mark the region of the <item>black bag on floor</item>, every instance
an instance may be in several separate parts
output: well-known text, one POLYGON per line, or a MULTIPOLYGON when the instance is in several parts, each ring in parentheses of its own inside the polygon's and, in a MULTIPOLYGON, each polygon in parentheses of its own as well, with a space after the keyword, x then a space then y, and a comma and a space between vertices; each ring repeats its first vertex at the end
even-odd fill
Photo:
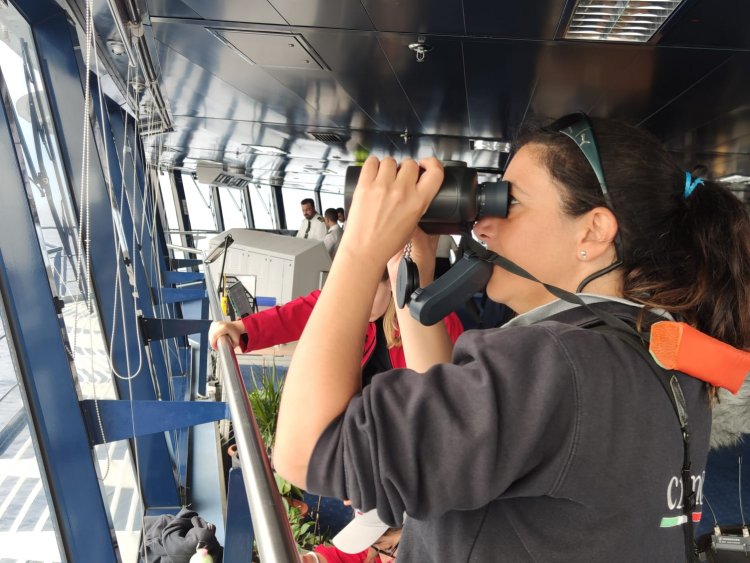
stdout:
POLYGON ((215 535, 215 525, 207 522, 194 511, 184 508, 174 515, 146 516, 144 522, 144 539, 146 562, 151 563, 189 563, 190 558, 196 553, 196 548, 200 542, 207 548, 215 563, 221 563, 223 550, 215 535))

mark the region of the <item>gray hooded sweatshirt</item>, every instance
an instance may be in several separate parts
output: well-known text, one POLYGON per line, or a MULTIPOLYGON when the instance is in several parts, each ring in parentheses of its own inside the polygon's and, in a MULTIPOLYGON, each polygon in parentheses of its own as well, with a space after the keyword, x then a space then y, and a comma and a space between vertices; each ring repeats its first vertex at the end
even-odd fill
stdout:
MULTIPOLYGON (((587 328, 598 320, 586 309, 557 301, 521 316, 501 329, 464 332, 455 345, 451 364, 436 365, 422 375, 402 368, 378 375, 319 438, 310 462, 306 484, 312 492, 349 499, 363 510, 376 508, 382 521, 398 527, 407 514, 398 557, 399 562, 672 562, 685 561, 682 467, 683 445, 678 421, 669 398, 646 361, 619 337, 587 328)), ((710 410, 705 383, 681 374, 677 376, 687 403, 691 430, 692 480, 698 503, 693 520, 700 519, 701 495, 710 429, 710 410)), ((633 306, 612 300, 603 306, 621 318, 633 320, 640 311, 633 306)))

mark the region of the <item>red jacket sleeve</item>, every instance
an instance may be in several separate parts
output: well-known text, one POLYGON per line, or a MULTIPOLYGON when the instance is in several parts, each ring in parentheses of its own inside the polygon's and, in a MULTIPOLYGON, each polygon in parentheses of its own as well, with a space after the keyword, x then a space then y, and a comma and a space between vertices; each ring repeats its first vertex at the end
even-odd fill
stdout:
POLYGON ((360 563, 365 562, 369 549, 369 548, 358 554, 347 554, 339 550, 333 546, 328 546, 320 545, 315 548, 315 552, 324 556, 329 563, 360 563))
POLYGON ((449 336, 451 340, 454 344, 460 335, 464 332, 464 328, 459 318, 455 312, 451 312, 444 320, 449 336))
POLYGON ((281 306, 277 306, 270 309, 246 316, 242 320, 247 336, 247 345, 243 345, 243 352, 248 352, 279 344, 291 342, 298 340, 310 316, 320 294, 318 289, 305 296, 299 297, 281 306))

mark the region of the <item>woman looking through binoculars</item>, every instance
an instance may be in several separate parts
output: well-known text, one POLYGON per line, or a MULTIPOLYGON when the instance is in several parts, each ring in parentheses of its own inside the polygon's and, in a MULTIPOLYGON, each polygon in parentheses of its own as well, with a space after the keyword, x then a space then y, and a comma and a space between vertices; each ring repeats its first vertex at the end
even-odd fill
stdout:
POLYGON ((698 377, 664 370, 652 361, 642 344, 655 322, 677 320, 733 347, 746 349, 750 343, 750 220, 741 203, 722 185, 690 175, 647 133, 620 123, 575 115, 522 135, 503 179, 511 185, 507 217, 482 217, 473 229, 496 265, 504 258, 524 270, 495 266, 487 290, 490 297, 511 307, 520 315, 501 329, 466 332, 452 348, 429 327, 400 323, 408 363, 411 349, 419 350, 422 374, 404 378, 401 369, 379 375, 367 389, 359 390, 360 336, 384 265, 411 238, 415 226, 442 183, 442 166, 434 157, 419 162, 370 157, 363 166, 338 256, 292 361, 282 399, 274 459, 277 470, 288 479, 315 492, 347 498, 364 510, 376 508, 382 521, 396 527, 407 514, 399 550, 401 561, 683 561, 693 558, 691 522, 700 516, 700 496, 710 429, 710 386, 698 377), (305 425, 295 418, 305 405, 305 425))

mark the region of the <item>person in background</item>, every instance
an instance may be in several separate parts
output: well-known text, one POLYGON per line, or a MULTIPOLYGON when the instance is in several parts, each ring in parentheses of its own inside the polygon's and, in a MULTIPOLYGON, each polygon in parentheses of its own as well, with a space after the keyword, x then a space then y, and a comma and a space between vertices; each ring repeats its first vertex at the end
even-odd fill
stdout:
POLYGON ((346 220, 345 209, 340 207, 336 209, 338 217, 338 221, 339 225, 343 230, 345 228, 346 220))
MULTIPOLYGON (((216 350, 218 337, 228 334, 237 353, 244 353, 298 340, 317 302, 320 292, 316 290, 305 296, 297 298, 285 304, 252 314, 235 321, 214 321, 209 328, 209 340, 212 348, 216 350)), ((367 386, 378 373, 394 368, 406 368, 406 359, 399 332, 395 303, 392 294, 388 270, 384 270, 372 303, 361 355, 361 386, 367 386)), ((348 524, 334 542, 341 541, 341 546, 347 553, 340 552, 333 548, 320 547, 317 555, 319 563, 355 563, 361 561, 392 561, 400 533, 387 532, 388 526, 380 522, 374 511, 356 525, 348 524), (369 536, 360 549, 353 549, 346 539, 353 531, 362 528, 373 529, 379 525, 382 530, 375 536, 369 536), (385 536, 375 542, 381 535, 385 536), (349 528, 349 533, 343 534, 349 528)), ((453 343, 463 331, 463 326, 455 312, 444 318, 443 329, 453 343)), ((315 554, 308 554, 304 561, 314 561, 315 554)))
POLYGON ((301 201, 301 207, 304 217, 295 238, 313 239, 323 241, 327 231, 323 217, 317 214, 314 201, 310 198, 306 198, 301 201))
POLYGON ((449 270, 452 264, 451 257, 451 252, 455 253, 458 249, 458 246, 451 235, 440 234, 438 241, 435 256, 436 261, 435 272, 435 278, 439 277, 449 270))
POLYGON ((355 509, 355 515, 351 522, 332 538, 332 546, 317 545, 313 552, 303 555, 302 563, 388 563, 396 560, 401 533, 401 528, 390 528, 378 519, 376 511, 372 510, 365 513, 355 509))
MULTIPOLYGON (((415 227, 442 184, 443 167, 434 157, 421 161, 368 158, 360 173, 343 239, 320 298, 295 351, 283 390, 273 457, 278 473, 313 492, 349 499, 363 510, 377 509, 380 520, 395 528, 405 521, 398 554, 405 561, 657 561, 664 563, 696 561, 691 523, 700 519, 702 486, 711 424, 711 387, 692 364, 670 373, 658 366, 642 342, 656 322, 678 319, 724 347, 750 349, 750 221, 744 204, 722 184, 691 175, 647 132, 622 123, 575 114, 521 135, 503 177, 510 187, 509 210, 506 217, 482 217, 473 232, 487 246, 476 254, 494 265, 487 289, 490 298, 507 305, 519 315, 499 329, 467 331, 453 347, 434 330, 402 315, 398 321, 409 367, 422 373, 405 376, 403 369, 382 373, 366 388, 360 389, 360 336, 384 265, 413 238, 412 257, 429 284, 429 272, 421 270, 428 253, 418 254, 415 227)), ((713 354, 699 358, 708 374, 716 371, 713 354)))
POLYGON ((332 260, 334 258, 340 242, 343 232, 337 221, 338 216, 336 210, 331 207, 324 212, 324 221, 327 228, 327 232, 323 240, 323 242, 332 260))

